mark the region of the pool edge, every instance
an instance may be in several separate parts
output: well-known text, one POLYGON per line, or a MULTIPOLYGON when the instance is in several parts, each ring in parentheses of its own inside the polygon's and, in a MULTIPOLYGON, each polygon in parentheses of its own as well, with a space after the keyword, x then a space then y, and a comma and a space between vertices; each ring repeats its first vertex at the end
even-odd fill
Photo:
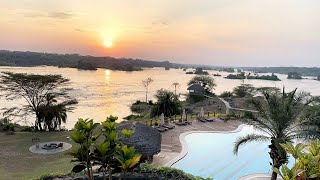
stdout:
POLYGON ((171 167, 176 163, 185 157, 188 153, 187 144, 185 138, 188 135, 194 133, 221 133, 225 134, 234 133, 240 132, 246 124, 242 124, 238 126, 237 129, 230 131, 190 131, 182 133, 179 137, 180 142, 182 146, 182 149, 178 156, 177 156, 165 164, 164 166, 169 167, 171 167))

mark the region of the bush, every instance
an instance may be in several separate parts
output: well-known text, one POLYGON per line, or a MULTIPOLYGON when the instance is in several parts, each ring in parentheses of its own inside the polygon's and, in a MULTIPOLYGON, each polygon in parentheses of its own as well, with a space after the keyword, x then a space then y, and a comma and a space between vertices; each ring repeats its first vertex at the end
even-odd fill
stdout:
POLYGON ((153 105, 154 104, 152 100, 149 100, 148 104, 151 105, 153 105))
POLYGON ((252 97, 254 93, 255 89, 251 84, 243 84, 239 86, 238 86, 233 89, 233 93, 238 97, 242 98, 247 97, 252 97))
POLYGON ((13 123, 7 123, 5 124, 4 125, 3 130, 6 131, 10 131, 14 132, 15 130, 15 124, 13 123))
POLYGON ((320 141, 318 140, 313 140, 307 145, 300 143, 299 143, 294 146, 292 143, 280 144, 282 148, 284 148, 287 153, 292 155, 295 160, 295 163, 291 169, 290 169, 284 164, 283 164, 281 169, 273 168, 274 171, 278 174, 284 179, 294 179, 301 180, 299 179, 308 180, 316 180, 320 179, 320 170, 319 172, 320 164, 320 141))
POLYGON ((137 113, 143 113, 149 110, 149 106, 145 103, 141 103, 139 104, 133 104, 130 108, 132 112, 137 113))
POLYGON ((34 127, 27 126, 27 127, 22 128, 21 131, 26 132, 33 132, 34 131, 34 127))
POLYGON ((141 103, 141 102, 142 101, 138 100, 133 104, 136 105, 137 105, 141 103))
POLYGON ((206 99, 203 95, 194 95, 189 93, 187 97, 187 101, 192 104, 195 103, 200 102, 206 99))
POLYGON ((65 174, 67 173, 59 172, 54 172, 50 173, 46 173, 42 175, 38 178, 34 178, 37 180, 52 180, 56 178, 62 178, 66 176, 73 176, 73 174, 71 173, 65 174))
POLYGON ((186 173, 181 170, 175 168, 167 167, 153 167, 151 164, 143 163, 139 166, 141 174, 142 173, 149 173, 154 177, 161 177, 165 179, 170 179, 189 180, 209 180, 213 178, 205 178, 207 179, 200 177, 191 175, 191 174, 186 173))
POLYGON ((221 93, 220 97, 225 98, 229 98, 233 96, 233 93, 229 91, 223 91, 225 92, 221 93))
POLYGON ((144 117, 140 115, 136 115, 132 114, 130 115, 129 115, 123 118, 123 119, 128 120, 134 120, 139 118, 143 118, 144 117))

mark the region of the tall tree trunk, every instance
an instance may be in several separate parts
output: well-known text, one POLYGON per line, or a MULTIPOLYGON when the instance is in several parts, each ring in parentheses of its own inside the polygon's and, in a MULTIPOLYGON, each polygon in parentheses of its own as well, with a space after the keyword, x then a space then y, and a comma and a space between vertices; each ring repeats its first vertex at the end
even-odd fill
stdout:
POLYGON ((271 180, 276 180, 277 178, 277 174, 274 170, 272 173, 271 180))
MULTIPOLYGON (((269 154, 271 159, 272 159, 272 163, 273 167, 279 169, 284 162, 285 164, 286 159, 279 154, 279 150, 278 150, 274 140, 272 138, 271 143, 269 146, 270 150, 269 154)), ((277 178, 277 174, 274 170, 272 173, 271 180, 276 180, 277 178)))
POLYGON ((40 116, 39 112, 36 112, 36 120, 35 124, 36 130, 42 131, 42 128, 40 120, 40 116))

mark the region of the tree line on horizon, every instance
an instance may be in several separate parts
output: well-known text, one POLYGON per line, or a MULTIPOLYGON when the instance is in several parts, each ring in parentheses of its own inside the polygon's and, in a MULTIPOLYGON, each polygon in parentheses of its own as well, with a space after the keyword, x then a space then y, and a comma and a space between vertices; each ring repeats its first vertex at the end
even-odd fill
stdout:
POLYGON ((77 54, 62 54, 48 53, 32 52, 12 51, 0 50, 0 66, 24 66, 28 67, 45 65, 48 66, 69 67, 70 68, 78 68, 79 64, 85 64, 91 67, 90 69, 97 68, 105 68, 110 69, 121 70, 120 68, 129 66, 140 67, 172 67, 176 66, 168 61, 154 61, 138 59, 128 58, 117 58, 106 56, 107 57, 84 56, 77 54))

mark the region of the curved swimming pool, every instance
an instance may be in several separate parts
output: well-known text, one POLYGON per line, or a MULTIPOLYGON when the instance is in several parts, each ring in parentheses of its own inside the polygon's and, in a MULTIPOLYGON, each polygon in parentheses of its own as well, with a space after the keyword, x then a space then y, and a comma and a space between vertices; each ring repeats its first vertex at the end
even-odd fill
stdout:
MULTIPOLYGON (((263 173, 271 173, 270 158, 268 153, 269 151, 268 146, 269 142, 249 143, 240 147, 238 155, 234 155, 233 151, 234 143, 238 137, 251 133, 262 133, 249 126, 243 126, 241 131, 216 133, 212 132, 193 132, 181 137, 185 152, 188 152, 183 158, 173 164, 172 167, 184 170, 184 171, 197 176, 206 177, 212 177, 217 180, 234 180, 248 174, 263 173)), ((290 157, 289 162, 293 162, 290 157)))

